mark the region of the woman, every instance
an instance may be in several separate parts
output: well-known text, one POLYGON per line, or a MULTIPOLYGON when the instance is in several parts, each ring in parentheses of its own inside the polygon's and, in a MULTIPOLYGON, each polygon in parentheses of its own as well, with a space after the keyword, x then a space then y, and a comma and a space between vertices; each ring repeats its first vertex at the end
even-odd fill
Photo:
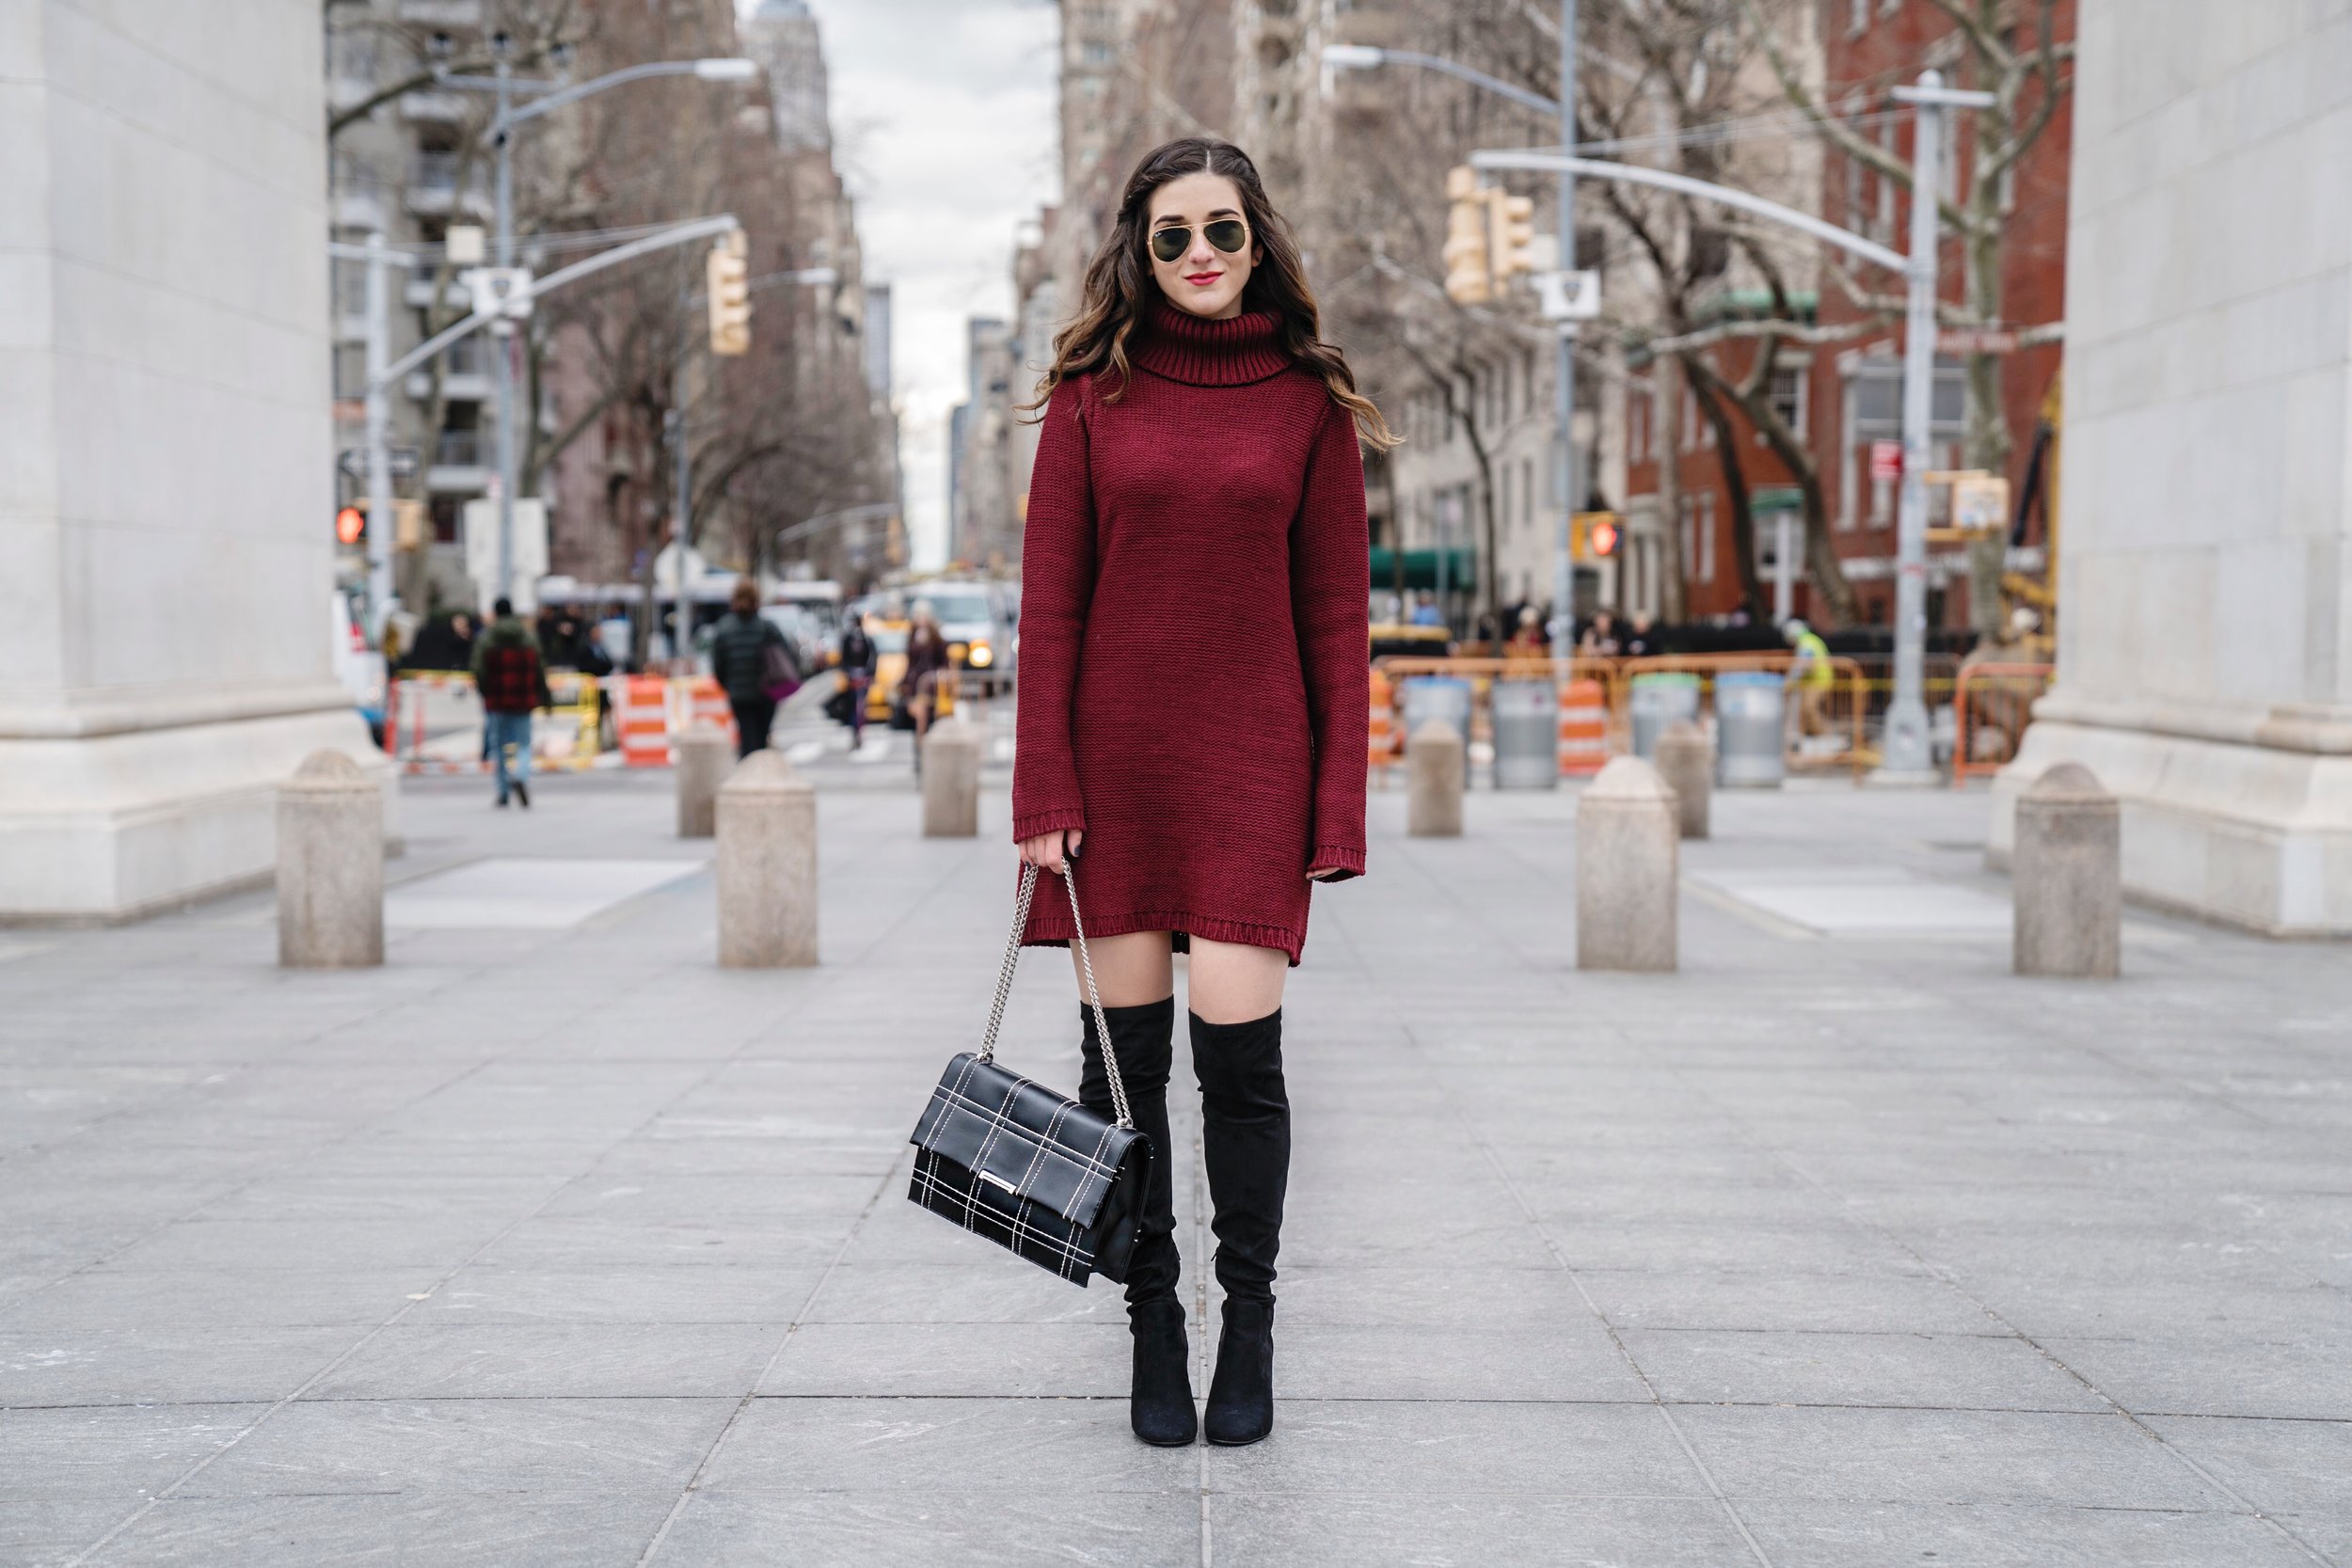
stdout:
POLYGON ((947 646, 929 600, 921 600, 913 607, 901 682, 906 706, 915 732, 914 768, 920 774, 922 743, 935 708, 937 685, 949 665, 947 646))
MULTIPOLYGON (((1191 1443, 1196 1433, 1173 1227, 1167 1089, 1173 1048, 1172 950, 1189 953, 1188 1022, 1226 1307, 1203 1424, 1212 1443, 1256 1442, 1272 1429, 1272 1287, 1287 1179, 1290 1125, 1279 1048, 1283 982, 1304 945, 1311 884, 1363 873, 1368 711, 1368 546, 1359 443, 1394 444, 1337 349, 1324 342, 1296 247, 1247 155, 1225 142, 1192 136, 1153 150, 1136 169, 1039 392, 1043 424, 1026 515, 1013 833, 1025 861, 1057 875, 1073 856, 1097 977, 1136 1121, 1153 1146, 1152 1184, 1127 1287, 1135 1355, 1130 1418, 1139 1438, 1159 1445, 1191 1443)), ((1040 890, 1023 941, 1060 946, 1073 935, 1066 895, 1040 890)), ((1109 1114, 1101 1042, 1083 1006, 1085 1103, 1109 1114)))
POLYGON ((768 746, 780 689, 799 684, 798 664, 781 629, 759 613, 759 591, 749 578, 741 578, 732 591, 729 611, 715 627, 711 647, 712 673, 727 695, 739 734, 739 758, 768 746))

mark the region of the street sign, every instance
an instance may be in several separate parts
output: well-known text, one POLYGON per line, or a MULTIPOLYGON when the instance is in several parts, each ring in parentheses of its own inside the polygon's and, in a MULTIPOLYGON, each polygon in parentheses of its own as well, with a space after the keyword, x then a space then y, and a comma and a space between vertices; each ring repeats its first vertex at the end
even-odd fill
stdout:
POLYGON ((1587 321, 1597 319, 1600 309, 1600 278, 1597 270, 1537 273, 1534 277, 1539 295, 1542 318, 1550 321, 1587 321))
POLYGON ((2006 478, 1982 472, 1968 472, 1954 475, 1951 514, 1954 526, 1963 531, 1987 533, 2005 529, 2009 519, 2010 486, 2006 478))
POLYGON ((1891 439, 1876 439, 1870 445, 1870 476, 1873 481, 1895 482, 1901 478, 1903 463, 1903 450, 1901 441, 1891 439))
POLYGON ((1937 346, 1940 353, 1951 355, 1994 355, 2013 353, 2019 346, 2019 334, 2015 328, 1994 327, 1943 328, 1938 334, 1937 346))
POLYGON ((532 312, 532 274, 528 267, 475 267, 459 275, 469 290, 474 314, 520 320, 532 312))
MULTIPOLYGON (((389 475, 395 480, 405 480, 414 477, 418 470, 420 454, 417 448, 389 448, 387 451, 389 475)), ((367 448, 349 448, 340 453, 338 467, 343 474, 355 480, 365 481, 367 477, 367 448)))

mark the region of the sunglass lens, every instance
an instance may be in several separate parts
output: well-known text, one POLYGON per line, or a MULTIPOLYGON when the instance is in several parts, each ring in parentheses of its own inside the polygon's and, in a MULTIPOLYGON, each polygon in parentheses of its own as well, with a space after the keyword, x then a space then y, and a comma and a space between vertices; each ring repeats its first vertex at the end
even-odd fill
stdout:
POLYGON ((1151 247, 1156 258, 1163 262, 1173 262, 1184 255, 1190 244, 1190 230, 1170 226, 1155 231, 1151 237, 1151 247))
POLYGON ((1220 251, 1229 254, 1239 252, 1248 241, 1247 226, 1239 219, 1228 219, 1212 222, 1205 227, 1205 235, 1211 245, 1220 251))

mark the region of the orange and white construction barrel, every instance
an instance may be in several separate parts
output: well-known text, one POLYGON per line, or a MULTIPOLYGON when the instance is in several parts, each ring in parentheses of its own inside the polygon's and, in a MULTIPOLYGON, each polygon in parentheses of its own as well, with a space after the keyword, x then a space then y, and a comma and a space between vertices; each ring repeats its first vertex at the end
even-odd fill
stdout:
POLYGON ((1604 689, 1600 682, 1587 679, 1565 682, 1560 687, 1558 734, 1559 772, 1564 776, 1588 777, 1598 773, 1607 762, 1607 712, 1604 689))

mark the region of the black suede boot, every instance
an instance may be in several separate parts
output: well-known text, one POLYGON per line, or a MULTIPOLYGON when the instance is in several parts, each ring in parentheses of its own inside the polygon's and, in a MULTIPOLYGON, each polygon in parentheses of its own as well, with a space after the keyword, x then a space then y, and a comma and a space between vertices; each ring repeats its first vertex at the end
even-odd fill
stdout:
POLYGON ((1135 1304, 1130 1308, 1133 1353, 1131 1393, 1131 1427, 1139 1440, 1157 1447, 1184 1446, 1195 1442, 1197 1417, 1189 1379, 1189 1349, 1184 1328, 1185 1317, 1181 1302, 1172 1294, 1135 1304))
POLYGON ((1193 1014, 1189 1020, 1195 1069, 1203 1095, 1203 1143, 1217 1245, 1216 1272, 1226 1295, 1223 1330, 1203 1425, 1209 1442, 1226 1445, 1254 1444, 1272 1430, 1272 1286, 1285 1201, 1290 1144, 1288 1107, 1280 1054, 1280 1012, 1238 1024, 1213 1024, 1193 1014))
MULTIPOLYGON (((1172 1177, 1175 1157, 1168 1127, 1166 1092, 1172 1064, 1173 997, 1156 1003, 1104 1009, 1134 1120, 1152 1147, 1152 1164, 1139 1227, 1125 1285, 1134 1340, 1130 1422, 1139 1439, 1156 1446, 1182 1446, 1195 1440, 1198 1420, 1190 1386, 1184 1313, 1177 1293, 1181 1261, 1173 1238, 1172 1177)), ((1090 1008, 1082 1004, 1083 1058, 1079 1101, 1099 1115, 1115 1114, 1090 1008)))
POLYGON ((1223 1446, 1240 1446, 1257 1443, 1271 1433, 1274 1416, 1272 1384, 1273 1354, 1272 1302, 1228 1298, 1224 1305, 1224 1323, 1203 1422, 1208 1442, 1223 1446))

